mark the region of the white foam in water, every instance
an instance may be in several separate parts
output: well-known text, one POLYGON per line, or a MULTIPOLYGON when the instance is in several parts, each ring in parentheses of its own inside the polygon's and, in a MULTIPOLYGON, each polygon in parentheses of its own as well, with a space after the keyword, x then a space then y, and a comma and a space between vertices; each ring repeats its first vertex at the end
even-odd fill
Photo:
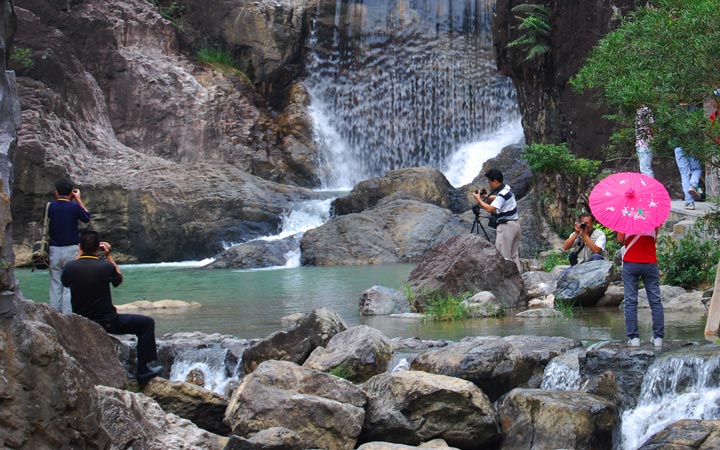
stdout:
POLYGON ((523 132, 520 120, 510 122, 501 127, 500 131, 496 132, 484 139, 479 141, 463 145, 450 157, 443 172, 448 180, 453 186, 458 187, 470 183, 473 179, 479 175, 483 164, 488 160, 498 155, 503 148, 509 145, 521 142, 523 138, 523 132))
POLYGON ((636 450, 650 437, 672 423, 684 419, 696 419, 709 420, 720 419, 720 381, 715 373, 720 366, 720 357, 716 356, 705 360, 696 356, 687 356, 683 357, 671 357, 655 362, 648 370, 644 378, 637 407, 622 413, 622 450, 636 450))
MULTIPOLYGON (((172 366, 170 376, 170 381, 185 381, 189 373, 195 369, 199 369, 203 373, 205 380, 204 388, 220 394, 225 395, 228 384, 238 380, 238 375, 228 376, 227 374, 224 361, 226 350, 218 348, 212 347, 211 348, 191 350, 177 355, 172 366)), ((232 373, 238 374, 237 366, 232 373)))
POLYGON ((541 389, 550 390, 555 390, 570 391, 579 389, 581 380, 579 368, 576 363, 574 366, 567 363, 567 356, 563 356, 554 358, 548 363, 544 371, 541 385, 541 389))
POLYGON ((282 231, 278 234, 263 237, 258 239, 268 241, 279 240, 302 233, 308 230, 319 227, 329 219, 330 213, 330 206, 335 197, 322 200, 311 200, 295 204, 292 210, 285 212, 281 217, 281 227, 282 231))
POLYGON ((215 260, 214 258, 208 258, 198 261, 191 261, 169 262, 154 263, 134 264, 120 264, 119 267, 122 268, 187 268, 202 267, 209 264, 215 260))

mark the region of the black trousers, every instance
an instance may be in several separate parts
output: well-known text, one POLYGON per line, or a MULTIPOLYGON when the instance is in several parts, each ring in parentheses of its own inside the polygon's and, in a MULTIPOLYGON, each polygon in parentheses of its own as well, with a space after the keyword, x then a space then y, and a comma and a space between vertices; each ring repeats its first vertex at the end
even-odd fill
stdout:
POLYGON ((138 339, 137 348, 137 363, 138 373, 147 372, 147 363, 157 359, 157 350, 155 338, 155 323, 153 318, 147 316, 134 314, 118 314, 114 320, 106 324, 102 324, 107 332, 113 334, 132 334, 136 335, 138 339))

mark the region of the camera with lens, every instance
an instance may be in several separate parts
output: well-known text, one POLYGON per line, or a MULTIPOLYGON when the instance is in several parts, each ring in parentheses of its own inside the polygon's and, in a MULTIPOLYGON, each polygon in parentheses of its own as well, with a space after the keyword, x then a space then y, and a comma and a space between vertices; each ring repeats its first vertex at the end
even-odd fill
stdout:
POLYGON ((481 195, 482 196, 486 196, 487 194, 487 190, 484 188, 482 188, 478 190, 475 190, 475 194, 481 195))
POLYGON ((478 204, 477 204, 472 207, 472 210, 475 216, 479 216, 482 210, 480 205, 478 204))
POLYGON ((587 224, 585 223, 581 223, 580 226, 581 230, 585 230, 587 226, 587 224))

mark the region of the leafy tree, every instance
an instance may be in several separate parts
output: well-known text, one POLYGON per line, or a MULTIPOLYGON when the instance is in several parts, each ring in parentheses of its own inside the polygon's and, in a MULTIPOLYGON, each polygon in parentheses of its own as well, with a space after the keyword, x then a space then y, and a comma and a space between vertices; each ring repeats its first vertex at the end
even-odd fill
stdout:
POLYGON ((611 140, 612 146, 626 154, 634 142, 631 137, 634 117, 638 106, 645 103, 654 110, 657 130, 653 146, 655 150, 668 150, 679 144, 689 153, 704 161, 720 166, 720 147, 715 139, 719 131, 705 118, 702 110, 690 111, 677 107, 682 103, 697 105, 708 99, 720 80, 720 8, 717 0, 650 0, 623 19, 620 26, 605 37, 591 53, 584 66, 570 83, 578 91, 593 90, 602 102, 611 108, 612 114, 608 117, 618 125, 619 131, 611 140))

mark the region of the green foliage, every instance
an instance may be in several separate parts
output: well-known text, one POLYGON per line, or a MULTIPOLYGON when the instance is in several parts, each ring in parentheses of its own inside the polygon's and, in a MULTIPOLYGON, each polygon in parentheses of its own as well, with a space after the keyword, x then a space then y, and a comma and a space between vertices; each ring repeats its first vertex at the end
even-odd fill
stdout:
POLYGON ((341 378, 345 379, 349 379, 350 378, 352 374, 351 373, 347 368, 347 367, 343 365, 340 365, 335 367, 328 372, 331 375, 341 378))
POLYGON ((14 49, 10 58, 11 62, 19 65, 24 68, 29 69, 34 66, 34 62, 32 58, 32 49, 19 47, 14 49))
POLYGON ((252 84, 251 80, 247 76, 247 75, 238 68, 235 60, 231 54, 222 50, 210 47, 206 47, 197 51, 196 59, 198 63, 208 65, 219 71, 236 75, 245 80, 248 84, 252 84))
POLYGON ((594 229, 599 229, 605 234, 606 238, 606 242, 605 251, 608 258, 611 262, 616 252, 620 249, 621 245, 617 240, 616 235, 614 231, 608 228, 603 226, 602 224, 597 223, 594 225, 594 229))
POLYGON ((522 157, 527 163, 530 169, 534 172, 538 173, 553 174, 557 173, 566 177, 571 175, 587 178, 592 178, 597 174, 599 166, 601 162, 582 158, 575 157, 568 149, 566 143, 554 144, 547 144, 535 143, 526 147, 522 157))
POLYGON ((560 312, 564 318, 572 318, 574 315, 574 303, 570 301, 562 301, 556 300, 554 303, 554 309, 560 312))
POLYGON ((178 26, 179 20, 184 13, 184 6, 177 1, 173 0, 172 1, 166 0, 148 0, 148 2, 155 6, 158 10, 161 16, 165 19, 172 23, 173 25, 178 26))
POLYGON ((717 56, 720 52, 720 11, 717 0, 655 0, 639 7, 622 20, 621 25, 602 40, 592 52, 571 84, 578 91, 592 90, 605 105, 609 106, 611 113, 608 117, 616 123, 620 134, 612 139, 615 149, 628 154, 634 144, 633 124, 637 107, 644 102, 653 109, 657 133, 653 142, 653 149, 659 153, 668 152, 679 144, 695 157, 720 165, 720 146, 714 139, 717 133, 701 111, 689 111, 677 106, 684 102, 697 106, 708 98, 720 78, 720 67, 717 56))
POLYGON ((436 291, 432 291, 423 295, 426 300, 426 305, 424 313, 426 320, 437 321, 446 321, 463 320, 470 317, 470 311, 462 302, 473 294, 467 293, 464 295, 451 295, 453 294, 444 295, 436 291))
POLYGON ((678 242, 669 236, 660 236, 657 243, 657 253, 658 265, 663 277, 663 281, 667 284, 688 287, 703 287, 714 282, 714 277, 716 273, 716 266, 720 260, 720 250, 715 239, 703 239, 701 228, 695 226, 678 242))
POLYGON ((520 47, 526 50, 525 61, 530 61, 551 51, 550 43, 551 23, 551 10, 547 5, 541 4, 530 4, 526 3, 517 5, 512 8, 512 12, 519 14, 514 17, 521 22, 516 29, 522 33, 519 38, 508 43, 507 48, 520 47))
POLYGON ((565 265, 569 264, 568 257, 567 253, 563 252, 556 251, 552 251, 548 253, 543 262, 544 266, 546 272, 550 272, 555 266, 561 265, 565 265))

